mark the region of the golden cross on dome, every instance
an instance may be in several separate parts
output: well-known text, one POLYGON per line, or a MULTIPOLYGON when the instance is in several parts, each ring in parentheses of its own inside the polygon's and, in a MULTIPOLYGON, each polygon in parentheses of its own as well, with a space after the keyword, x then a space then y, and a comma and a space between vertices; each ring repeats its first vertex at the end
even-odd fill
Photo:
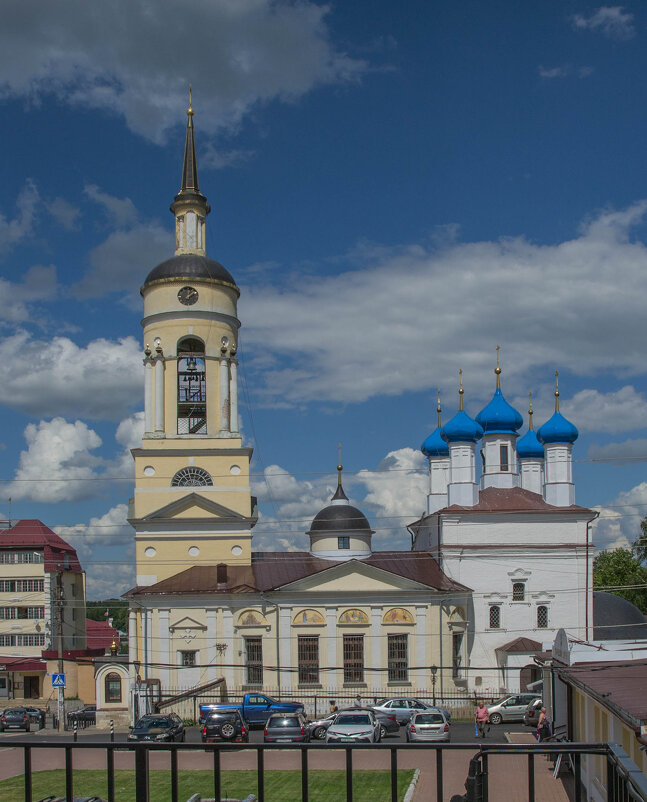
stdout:
POLYGON ((533 430, 533 419, 532 396, 532 391, 529 391, 529 407, 528 411, 529 419, 529 430, 533 430))
POLYGON ((341 443, 338 446, 338 463, 337 467, 338 475, 338 486, 341 487, 342 481, 342 473, 343 467, 341 463, 341 450, 342 448, 341 443))
POLYGON ((463 411, 463 396, 464 392, 463 387, 463 382, 462 378, 463 374, 462 367, 459 371, 459 411, 463 411))
POLYGON ((559 412, 559 394, 560 396, 558 382, 559 372, 557 369, 555 372, 556 382, 555 393, 554 391, 555 399, 555 412, 559 412))
POLYGON ((500 363, 500 345, 497 344, 496 349, 497 354, 497 358, 496 367, 494 371, 496 376, 496 388, 500 390, 500 376, 501 372, 500 363))
POLYGON ((441 426, 441 413, 442 411, 440 399, 440 389, 438 389, 437 392, 437 404, 438 424, 439 429, 441 426))

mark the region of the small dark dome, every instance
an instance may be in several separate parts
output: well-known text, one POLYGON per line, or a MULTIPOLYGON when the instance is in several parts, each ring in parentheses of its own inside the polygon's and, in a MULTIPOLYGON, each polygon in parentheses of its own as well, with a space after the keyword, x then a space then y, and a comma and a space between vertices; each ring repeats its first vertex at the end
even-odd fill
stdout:
POLYGON ((593 610, 594 640, 624 640, 643 639, 647 638, 647 622, 645 617, 635 605, 623 598, 615 594, 596 590, 593 594, 593 610))
POLYGON ((308 534, 322 534, 343 531, 355 531, 361 534, 373 534, 367 519, 361 511, 347 504, 333 504, 324 508, 314 517, 308 534))
POLYGON ((227 283, 236 288, 235 280, 227 270, 218 262, 205 256, 194 254, 180 254, 172 257, 161 263, 149 273, 144 283, 144 287, 161 280, 176 279, 185 279, 189 281, 201 279, 227 283))

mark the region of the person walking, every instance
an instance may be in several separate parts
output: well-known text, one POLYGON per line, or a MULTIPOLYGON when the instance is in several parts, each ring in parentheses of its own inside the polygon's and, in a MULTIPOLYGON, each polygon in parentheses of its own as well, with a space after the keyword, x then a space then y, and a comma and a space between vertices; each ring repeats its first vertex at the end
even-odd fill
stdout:
POLYGON ((329 710, 331 714, 334 713, 338 712, 338 707, 335 702, 335 700, 330 700, 330 703, 329 710))
POLYGON ((546 708, 542 707, 540 711, 536 732, 538 741, 542 741, 551 736, 551 730, 550 723, 546 713, 546 708))
POLYGON ((489 723, 490 719, 488 710, 483 701, 480 701, 476 709, 475 716, 475 723, 477 728, 478 736, 485 739, 486 733, 486 727, 489 723))

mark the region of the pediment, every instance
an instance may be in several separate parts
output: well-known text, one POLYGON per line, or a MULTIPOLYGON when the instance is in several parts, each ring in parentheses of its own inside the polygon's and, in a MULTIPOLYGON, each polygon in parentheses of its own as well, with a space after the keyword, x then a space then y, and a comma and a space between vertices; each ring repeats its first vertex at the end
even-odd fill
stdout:
POLYGON ((158 521, 172 519, 193 519, 216 518, 229 522, 235 521, 248 523, 252 520, 229 508, 197 493, 192 492, 143 517, 141 521, 158 521))
POLYGON ((282 586, 282 589, 289 589, 293 591, 336 592, 377 592, 403 590, 414 590, 423 589, 429 591, 429 587, 415 581, 374 566, 363 563, 356 560, 351 560, 342 564, 336 564, 327 569, 282 586))
POLYGON ((169 631, 192 629, 206 630, 207 626, 196 621, 190 617, 186 616, 173 624, 169 626, 169 631))

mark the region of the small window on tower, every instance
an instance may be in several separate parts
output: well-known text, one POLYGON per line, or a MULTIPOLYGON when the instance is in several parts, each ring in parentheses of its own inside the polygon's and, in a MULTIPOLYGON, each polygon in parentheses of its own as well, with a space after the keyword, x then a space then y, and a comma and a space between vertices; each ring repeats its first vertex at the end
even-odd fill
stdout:
POLYGON ((500 468, 501 472, 509 470, 508 447, 507 445, 500 445, 500 468))
POLYGON ((500 606, 496 605, 491 605, 489 609, 489 628, 494 629, 500 628, 501 624, 500 606))
POLYGON ((525 582, 514 582, 512 588, 512 601, 524 601, 525 597, 525 582))
POLYGON ((548 607, 545 605, 539 605, 537 608, 537 628, 548 628, 548 607))
POLYGON ((350 549, 350 536, 339 536, 338 539, 338 549, 350 549))
POLYGON ((172 479, 171 486, 177 487, 194 486, 209 486, 213 485, 213 480, 209 473, 204 469, 197 467, 186 467, 179 470, 172 479))
POLYGON ((207 434, 206 407, 206 368, 204 344, 196 338, 188 337, 178 342, 177 367, 178 395, 177 400, 177 434, 207 434))

